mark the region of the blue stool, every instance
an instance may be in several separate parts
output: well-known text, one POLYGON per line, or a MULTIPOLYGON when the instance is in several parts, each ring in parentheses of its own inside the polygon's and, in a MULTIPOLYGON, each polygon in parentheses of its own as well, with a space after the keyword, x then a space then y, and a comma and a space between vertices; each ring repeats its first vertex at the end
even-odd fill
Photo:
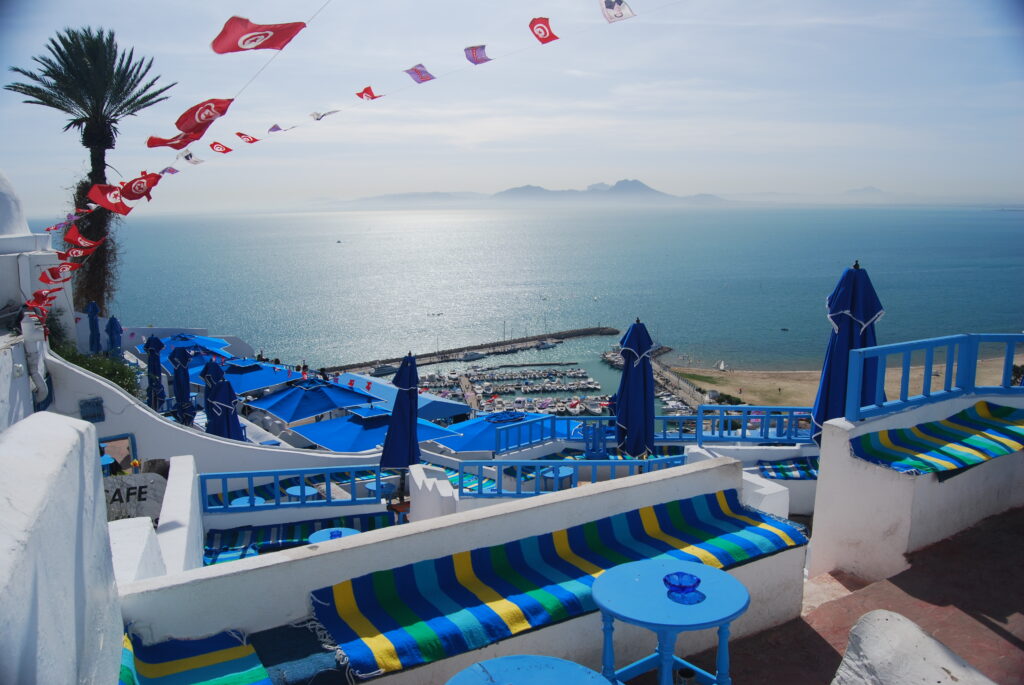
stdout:
POLYGON ((503 685, 609 685, 609 681, 600 674, 576 663, 552 657, 532 655, 510 655, 480 662, 460 672, 447 681, 446 685, 492 685, 497 682, 503 685))
POLYGON ((110 476, 112 472, 112 468, 115 462, 115 459, 105 454, 102 455, 100 460, 101 464, 101 471, 104 476, 110 476))

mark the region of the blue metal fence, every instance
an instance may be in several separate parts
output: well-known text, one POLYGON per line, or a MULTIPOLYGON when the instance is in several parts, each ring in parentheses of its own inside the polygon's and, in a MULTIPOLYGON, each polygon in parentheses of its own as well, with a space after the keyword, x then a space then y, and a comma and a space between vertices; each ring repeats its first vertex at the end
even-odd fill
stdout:
POLYGON ((962 334, 853 350, 850 354, 846 408, 846 420, 856 421, 969 394, 980 393, 989 394, 1024 395, 1024 388, 1012 385, 1012 370, 1016 346, 1024 344, 1024 334, 962 334), (1002 348, 1002 368, 999 381, 996 385, 978 385, 976 376, 981 344, 1002 348), (870 359, 877 359, 876 395, 872 404, 860 405, 865 363, 870 359), (883 394, 888 371, 899 374, 899 397, 886 399, 883 394), (915 353, 919 356, 923 369, 921 387, 911 388, 911 362, 915 353), (899 362, 890 368, 888 361, 895 356, 899 362), (944 366, 944 372, 935 372, 936 366, 944 366))
POLYGON ((461 462, 459 466, 459 496, 487 498, 508 497, 527 497, 574 488, 578 485, 582 476, 591 482, 612 479, 669 468, 685 464, 685 454, 644 460, 624 459, 594 460, 474 460, 461 462), (516 485, 506 488, 502 481, 505 476, 514 479, 516 485), (472 476, 470 485, 464 485, 464 476, 472 476))
POLYGON ((361 465, 344 467, 282 469, 278 470, 229 472, 200 474, 200 493, 203 511, 207 513, 223 513, 284 508, 367 505, 381 503, 381 471, 379 465, 361 465), (296 479, 299 485, 324 484, 323 493, 307 494, 304 488, 297 498, 291 497, 282 491, 282 481, 296 479), (260 486, 269 486, 269 497, 261 497, 265 501, 259 502, 250 498, 260 486), (232 504, 228 493, 245 490, 248 495, 240 495, 250 501, 232 504), (336 497, 330 484, 347 488, 346 497, 336 497), (359 485, 367 486, 373 483, 373 494, 359 496, 359 485), (222 503, 210 503, 210 494, 222 494, 222 503), (219 489, 210 485, 214 483, 219 484, 219 489))
MULTIPOLYGON (((733 405, 700 405, 696 414, 676 416, 655 416, 655 441, 661 443, 690 443, 700 445, 719 442, 788 443, 810 443, 812 408, 808 407, 733 405)), ((615 416, 577 417, 545 416, 501 426, 496 429, 494 454, 498 455, 560 440, 585 441, 590 452, 615 443, 615 416)))

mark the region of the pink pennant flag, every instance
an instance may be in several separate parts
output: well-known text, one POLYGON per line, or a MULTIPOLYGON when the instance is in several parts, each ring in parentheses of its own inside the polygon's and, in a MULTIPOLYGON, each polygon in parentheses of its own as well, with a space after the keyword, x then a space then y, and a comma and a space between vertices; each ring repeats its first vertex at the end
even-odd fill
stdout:
POLYGON ((427 71, 423 64, 418 64, 404 71, 416 82, 419 83, 423 83, 430 80, 433 80, 435 77, 427 71))
POLYGON ((466 47, 464 51, 466 57, 472 64, 477 65, 485 63, 492 60, 486 54, 484 45, 466 47))

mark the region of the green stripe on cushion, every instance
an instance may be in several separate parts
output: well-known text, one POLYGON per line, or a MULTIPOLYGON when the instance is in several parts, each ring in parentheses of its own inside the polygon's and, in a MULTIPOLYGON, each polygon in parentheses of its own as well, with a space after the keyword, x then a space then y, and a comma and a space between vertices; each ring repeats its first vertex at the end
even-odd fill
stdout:
POLYGON ((526 630, 581 615, 595 609, 589 592, 595 573, 634 559, 661 557, 695 559, 695 551, 727 568, 807 542, 807 538, 795 526, 741 506, 735 490, 640 509, 550 533, 459 554, 378 571, 311 593, 315 616, 349 659, 354 673, 363 675, 400 670, 478 648, 526 630))
POLYGON ((854 454, 861 459, 912 475, 958 471, 1017 451, 1024 447, 1024 410, 989 403, 982 401, 943 420, 925 423, 911 428, 889 430, 866 434, 852 439, 851 444, 854 454))

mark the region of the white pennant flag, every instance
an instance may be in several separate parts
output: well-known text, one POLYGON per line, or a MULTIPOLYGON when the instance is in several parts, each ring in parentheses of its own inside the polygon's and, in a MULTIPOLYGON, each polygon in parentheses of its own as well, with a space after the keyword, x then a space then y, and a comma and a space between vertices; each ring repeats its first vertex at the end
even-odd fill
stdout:
POLYGON ((636 16, 632 9, 622 0, 599 0, 604 17, 610 23, 624 20, 636 16))

